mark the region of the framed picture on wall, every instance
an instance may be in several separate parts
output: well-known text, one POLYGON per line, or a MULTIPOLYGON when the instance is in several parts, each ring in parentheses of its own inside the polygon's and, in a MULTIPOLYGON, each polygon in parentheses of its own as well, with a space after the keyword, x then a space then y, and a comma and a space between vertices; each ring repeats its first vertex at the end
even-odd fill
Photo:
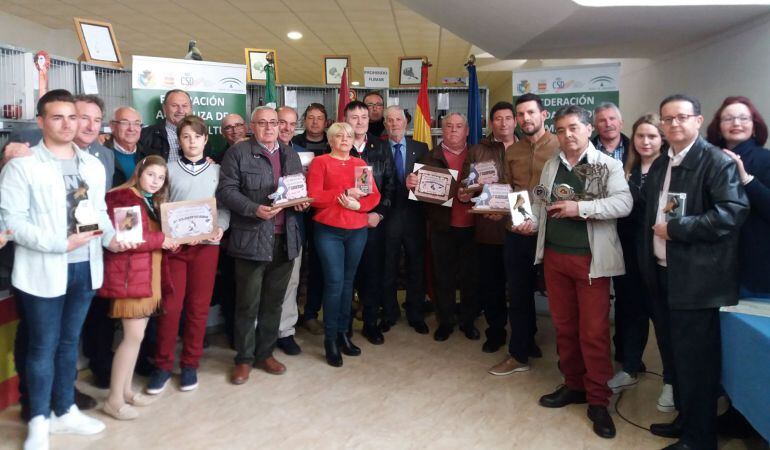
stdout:
POLYGON ((99 64, 113 67, 122 68, 123 62, 112 26, 108 23, 89 19, 74 18, 75 27, 83 52, 83 58, 86 62, 99 64))
POLYGON ((350 56, 342 55, 327 55, 323 57, 324 63, 324 84, 331 85, 340 85, 342 77, 345 67, 350 67, 350 56))
POLYGON ((247 68, 247 82, 266 82, 266 77, 265 66, 267 62, 268 53, 272 53, 274 67, 275 69, 275 80, 276 84, 279 83, 279 75, 277 57, 277 52, 273 49, 265 49, 245 48, 245 57, 247 68))
POLYGON ((404 86, 412 86, 421 84, 422 63, 424 58, 423 56, 411 56, 409 57, 399 57, 399 85, 404 86))

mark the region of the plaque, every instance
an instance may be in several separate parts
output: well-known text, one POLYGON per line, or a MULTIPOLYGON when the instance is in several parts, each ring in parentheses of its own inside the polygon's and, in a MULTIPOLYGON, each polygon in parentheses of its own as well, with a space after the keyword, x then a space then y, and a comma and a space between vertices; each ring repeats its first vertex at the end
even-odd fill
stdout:
POLYGON ((680 218, 684 216, 685 206, 687 194, 685 193, 674 193, 671 192, 667 193, 666 202, 663 208, 664 217, 666 222, 670 220, 680 218))
POLYGON ((482 186, 486 184, 497 183, 499 179, 497 168, 493 161, 485 161, 483 162, 471 163, 470 166, 469 176, 462 181, 465 190, 472 192, 482 190, 482 186))
POLYGON ((457 184, 458 172, 455 170, 429 166, 417 163, 414 166, 415 172, 418 178, 417 185, 414 190, 409 192, 409 198, 416 201, 420 201, 437 204, 444 206, 451 207, 453 202, 453 198, 457 190, 457 184))
POLYGON ((509 184, 501 184, 493 183, 491 184, 484 184, 481 193, 470 200, 475 204, 469 212, 479 214, 510 214, 509 195, 511 188, 509 184))
POLYGON ((527 220, 531 220, 534 218, 528 192, 525 189, 524 191, 512 192, 508 194, 510 208, 510 212, 513 226, 518 226, 527 220))
POLYGON ((113 209, 114 225, 116 233, 116 239, 118 242, 133 243, 140 243, 144 242, 143 237, 143 232, 141 216, 141 207, 138 205, 127 207, 118 207, 113 209))
POLYGON ((359 166, 355 168, 355 187, 365 194, 363 195, 370 195, 373 191, 373 185, 374 181, 373 174, 373 170, 372 166, 359 166))
POLYGON ((276 191, 267 197, 272 200, 272 206, 281 208, 294 206, 300 204, 314 201, 307 196, 307 186, 305 176, 300 173, 296 174, 284 176, 279 178, 276 191))
POLYGON ((216 201, 214 197, 206 199, 163 203, 161 207, 161 224, 162 230, 165 235, 174 239, 178 244, 182 244, 214 238, 217 234, 217 214, 216 201))
POLYGON ((70 207, 75 206, 72 210, 72 216, 75 220, 75 232, 79 233, 95 231, 99 230, 99 216, 90 199, 89 200, 88 185, 83 181, 79 181, 79 186, 72 194, 72 198, 67 200, 70 207))

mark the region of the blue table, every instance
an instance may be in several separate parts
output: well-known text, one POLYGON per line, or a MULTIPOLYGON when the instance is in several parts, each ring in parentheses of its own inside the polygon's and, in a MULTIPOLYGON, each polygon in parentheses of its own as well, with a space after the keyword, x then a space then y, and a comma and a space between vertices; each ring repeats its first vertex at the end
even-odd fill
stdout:
POLYGON ((739 410, 753 426, 766 440, 770 441, 770 317, 757 316, 724 311, 720 313, 722 345, 722 382, 735 408, 739 410))

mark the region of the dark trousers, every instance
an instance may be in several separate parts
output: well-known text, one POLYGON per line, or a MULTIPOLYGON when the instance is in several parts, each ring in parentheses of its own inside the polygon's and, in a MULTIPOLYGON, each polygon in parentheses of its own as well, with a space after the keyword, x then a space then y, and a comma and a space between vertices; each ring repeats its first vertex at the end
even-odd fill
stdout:
POLYGON ((408 321, 412 322, 425 320, 422 308, 426 292, 424 272, 425 256, 425 221, 413 211, 393 209, 382 225, 385 236, 385 255, 383 271, 383 287, 382 306, 384 318, 394 322, 400 317, 400 311, 397 299, 398 277, 402 248, 405 255, 406 267, 406 292, 405 307, 408 321))
POLYGON ((615 346, 615 360, 621 363, 625 372, 634 375, 642 370, 642 357, 648 338, 651 301, 639 273, 638 266, 632 263, 626 257, 626 274, 612 278, 615 292, 615 334, 613 338, 615 346))
POLYGON ((676 373, 672 348, 671 333, 671 318, 667 300, 668 296, 667 271, 665 267, 661 266, 657 266, 657 286, 648 291, 659 293, 651 297, 651 305, 649 309, 655 332, 663 369, 663 377, 664 383, 675 386, 676 373))
POLYGON ((536 289, 537 271, 534 263, 537 240, 537 236, 526 236, 514 233, 508 231, 505 242, 505 265, 507 273, 508 291, 508 317, 511 328, 511 335, 508 348, 509 354, 521 363, 527 363, 530 350, 535 344, 534 338, 537 331, 534 295, 536 289))
POLYGON ((307 265, 308 280, 307 278, 306 302, 303 311, 303 320, 316 320, 323 304, 323 290, 324 282, 322 265, 314 241, 314 230, 317 224, 307 215, 305 220, 307 239, 305 250, 308 254, 307 265))
POLYGON ((227 254, 226 249, 226 244, 223 240, 219 258, 214 287, 213 298, 220 306, 221 313, 224 320, 224 326, 225 332, 231 342, 234 340, 234 324, 235 286, 235 279, 234 275, 235 269, 235 259, 227 254))
POLYGON ((437 318, 440 325, 451 326, 456 324, 455 313, 456 291, 459 286, 461 298, 460 319, 460 324, 473 324, 477 310, 477 256, 473 227, 461 228, 451 227, 446 231, 440 231, 432 230, 430 235, 433 260, 434 286, 437 318))
POLYGON ((285 235, 275 235, 273 250, 272 261, 253 261, 240 258, 235 260, 236 295, 235 334, 236 364, 250 364, 257 360, 263 360, 271 356, 278 334, 283 301, 293 266, 294 261, 288 259, 285 235), (255 330, 255 320, 259 321, 255 330))
POLYGON ((505 293, 506 273, 504 263, 504 256, 503 245, 494 245, 477 243, 476 247, 478 258, 478 285, 476 292, 483 307, 485 316, 488 326, 486 333, 488 339, 500 339, 501 344, 505 337, 505 327, 507 320, 507 311, 505 293))
POLYGON ((382 269, 385 252, 385 234, 381 223, 377 228, 367 228, 368 234, 367 239, 356 275, 355 286, 361 300, 363 311, 363 320, 366 325, 375 325, 379 317, 383 294, 383 276, 382 269))
POLYGON ((95 298, 90 307, 86 317, 81 336, 83 353, 89 360, 89 367, 97 381, 109 383, 113 356, 112 346, 115 328, 115 320, 109 317, 111 302, 101 298, 95 298))

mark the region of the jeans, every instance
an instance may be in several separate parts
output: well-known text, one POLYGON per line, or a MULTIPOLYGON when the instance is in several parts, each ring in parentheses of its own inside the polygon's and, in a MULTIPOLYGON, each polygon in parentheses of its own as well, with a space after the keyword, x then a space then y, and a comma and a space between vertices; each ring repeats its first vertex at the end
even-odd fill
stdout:
POLYGON ((69 264, 67 290, 64 295, 51 298, 39 297, 17 290, 18 305, 23 312, 23 317, 26 324, 27 352, 24 373, 26 377, 31 418, 41 415, 48 417, 52 409, 58 415, 65 414, 74 402, 74 387, 78 354, 78 344, 83 323, 95 292, 92 288, 89 261, 69 264))
POLYGON ((337 334, 348 330, 351 318, 351 304, 353 293, 353 284, 357 268, 367 241, 367 229, 343 229, 316 223, 314 236, 316 249, 323 269, 324 286, 323 293, 325 339, 336 339, 337 334))

